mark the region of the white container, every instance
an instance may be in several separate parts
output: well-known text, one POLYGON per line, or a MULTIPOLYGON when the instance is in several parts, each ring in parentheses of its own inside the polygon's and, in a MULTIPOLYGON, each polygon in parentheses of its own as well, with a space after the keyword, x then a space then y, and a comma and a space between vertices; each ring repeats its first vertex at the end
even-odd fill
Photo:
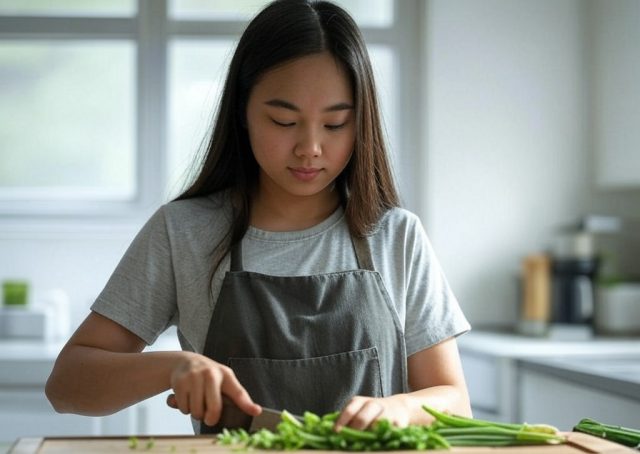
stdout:
POLYGON ((0 308, 0 338, 10 339, 33 340, 52 340, 54 333, 54 316, 52 308, 41 306, 11 307, 4 307, 0 308))
POLYGON ((71 325, 70 318, 70 301, 66 292, 61 289, 51 289, 40 296, 37 305, 46 307, 51 309, 53 317, 53 331, 52 335, 54 340, 66 340, 69 338, 71 325))
POLYGON ((640 335, 640 283, 621 283, 615 285, 600 287, 598 291, 597 303, 595 308, 594 321, 595 330, 598 334, 611 335, 640 335))

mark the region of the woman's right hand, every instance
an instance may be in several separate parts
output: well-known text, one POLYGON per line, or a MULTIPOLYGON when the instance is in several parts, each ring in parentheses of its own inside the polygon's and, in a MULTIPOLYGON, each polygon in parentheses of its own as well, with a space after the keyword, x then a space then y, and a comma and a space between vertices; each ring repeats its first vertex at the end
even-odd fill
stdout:
POLYGON ((179 362, 174 368, 170 377, 170 384, 175 394, 169 396, 166 403, 171 407, 179 409, 183 414, 190 414, 195 419, 201 421, 210 426, 215 425, 220 419, 222 408, 222 394, 226 396, 242 411, 252 416, 260 415, 261 407, 252 401, 251 397, 237 379, 232 369, 205 356, 194 353, 187 353, 184 360, 179 362))

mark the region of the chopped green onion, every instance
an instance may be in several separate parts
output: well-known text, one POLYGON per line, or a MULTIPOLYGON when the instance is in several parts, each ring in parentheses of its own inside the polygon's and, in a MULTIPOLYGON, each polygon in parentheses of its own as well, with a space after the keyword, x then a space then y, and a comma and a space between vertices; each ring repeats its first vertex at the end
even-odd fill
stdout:
POLYGON ((282 411, 282 420, 275 432, 262 429, 250 435, 242 429, 234 430, 225 429, 218 436, 218 442, 227 445, 240 445, 249 448, 288 450, 305 449, 359 451, 448 449, 452 446, 501 446, 563 443, 564 439, 554 427, 546 425, 508 424, 475 419, 446 414, 425 406, 424 410, 433 415, 436 420, 431 426, 412 425, 402 428, 395 426, 387 419, 378 420, 366 430, 359 430, 349 427, 342 427, 339 431, 335 432, 335 422, 339 416, 338 412, 320 416, 306 411, 301 421, 286 411, 282 411))

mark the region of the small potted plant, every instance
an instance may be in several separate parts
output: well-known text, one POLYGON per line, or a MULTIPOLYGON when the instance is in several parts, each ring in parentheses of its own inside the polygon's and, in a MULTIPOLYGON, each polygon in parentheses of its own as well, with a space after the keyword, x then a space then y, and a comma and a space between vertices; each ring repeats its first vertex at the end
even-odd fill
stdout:
POLYGON ((3 303, 5 307, 14 308, 23 308, 27 306, 28 298, 28 289, 29 287, 28 282, 19 280, 7 280, 3 282, 3 303))

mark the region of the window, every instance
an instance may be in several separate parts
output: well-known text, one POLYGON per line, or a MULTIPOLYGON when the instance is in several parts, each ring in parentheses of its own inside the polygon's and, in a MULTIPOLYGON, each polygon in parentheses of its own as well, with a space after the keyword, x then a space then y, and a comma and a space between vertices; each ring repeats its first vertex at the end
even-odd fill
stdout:
POLYGON ((60 0, 53 2, 50 0, 3 0, 0 3, 0 14, 7 16, 36 16, 40 17, 51 16, 55 17, 92 16, 134 16, 136 9, 136 4, 135 0, 60 0))
POLYGON ((3 198, 55 200, 84 198, 91 199, 131 200, 135 194, 134 93, 134 47, 131 42, 111 41, 51 41, 39 39, 35 40, 5 40, 0 43, 0 83, 3 101, 0 105, 0 122, 3 161, 0 173, 3 198))
MULTIPOLYGON (((184 186, 196 153, 201 150, 211 128, 214 111, 233 49, 248 19, 267 2, 263 0, 210 1, 206 0, 37 0, 4 0, 0 5, 0 130, 0 217, 38 217, 64 214, 76 219, 94 216, 137 216, 176 196, 184 186)), ((402 46, 411 40, 406 24, 399 25, 400 18, 411 18, 411 2, 387 0, 343 0, 337 2, 350 11, 363 29, 374 65, 388 138, 402 192, 407 183, 398 164, 403 147, 401 127, 412 114, 398 110, 406 95, 401 88, 409 86, 406 75, 399 72, 407 53, 402 46)))

